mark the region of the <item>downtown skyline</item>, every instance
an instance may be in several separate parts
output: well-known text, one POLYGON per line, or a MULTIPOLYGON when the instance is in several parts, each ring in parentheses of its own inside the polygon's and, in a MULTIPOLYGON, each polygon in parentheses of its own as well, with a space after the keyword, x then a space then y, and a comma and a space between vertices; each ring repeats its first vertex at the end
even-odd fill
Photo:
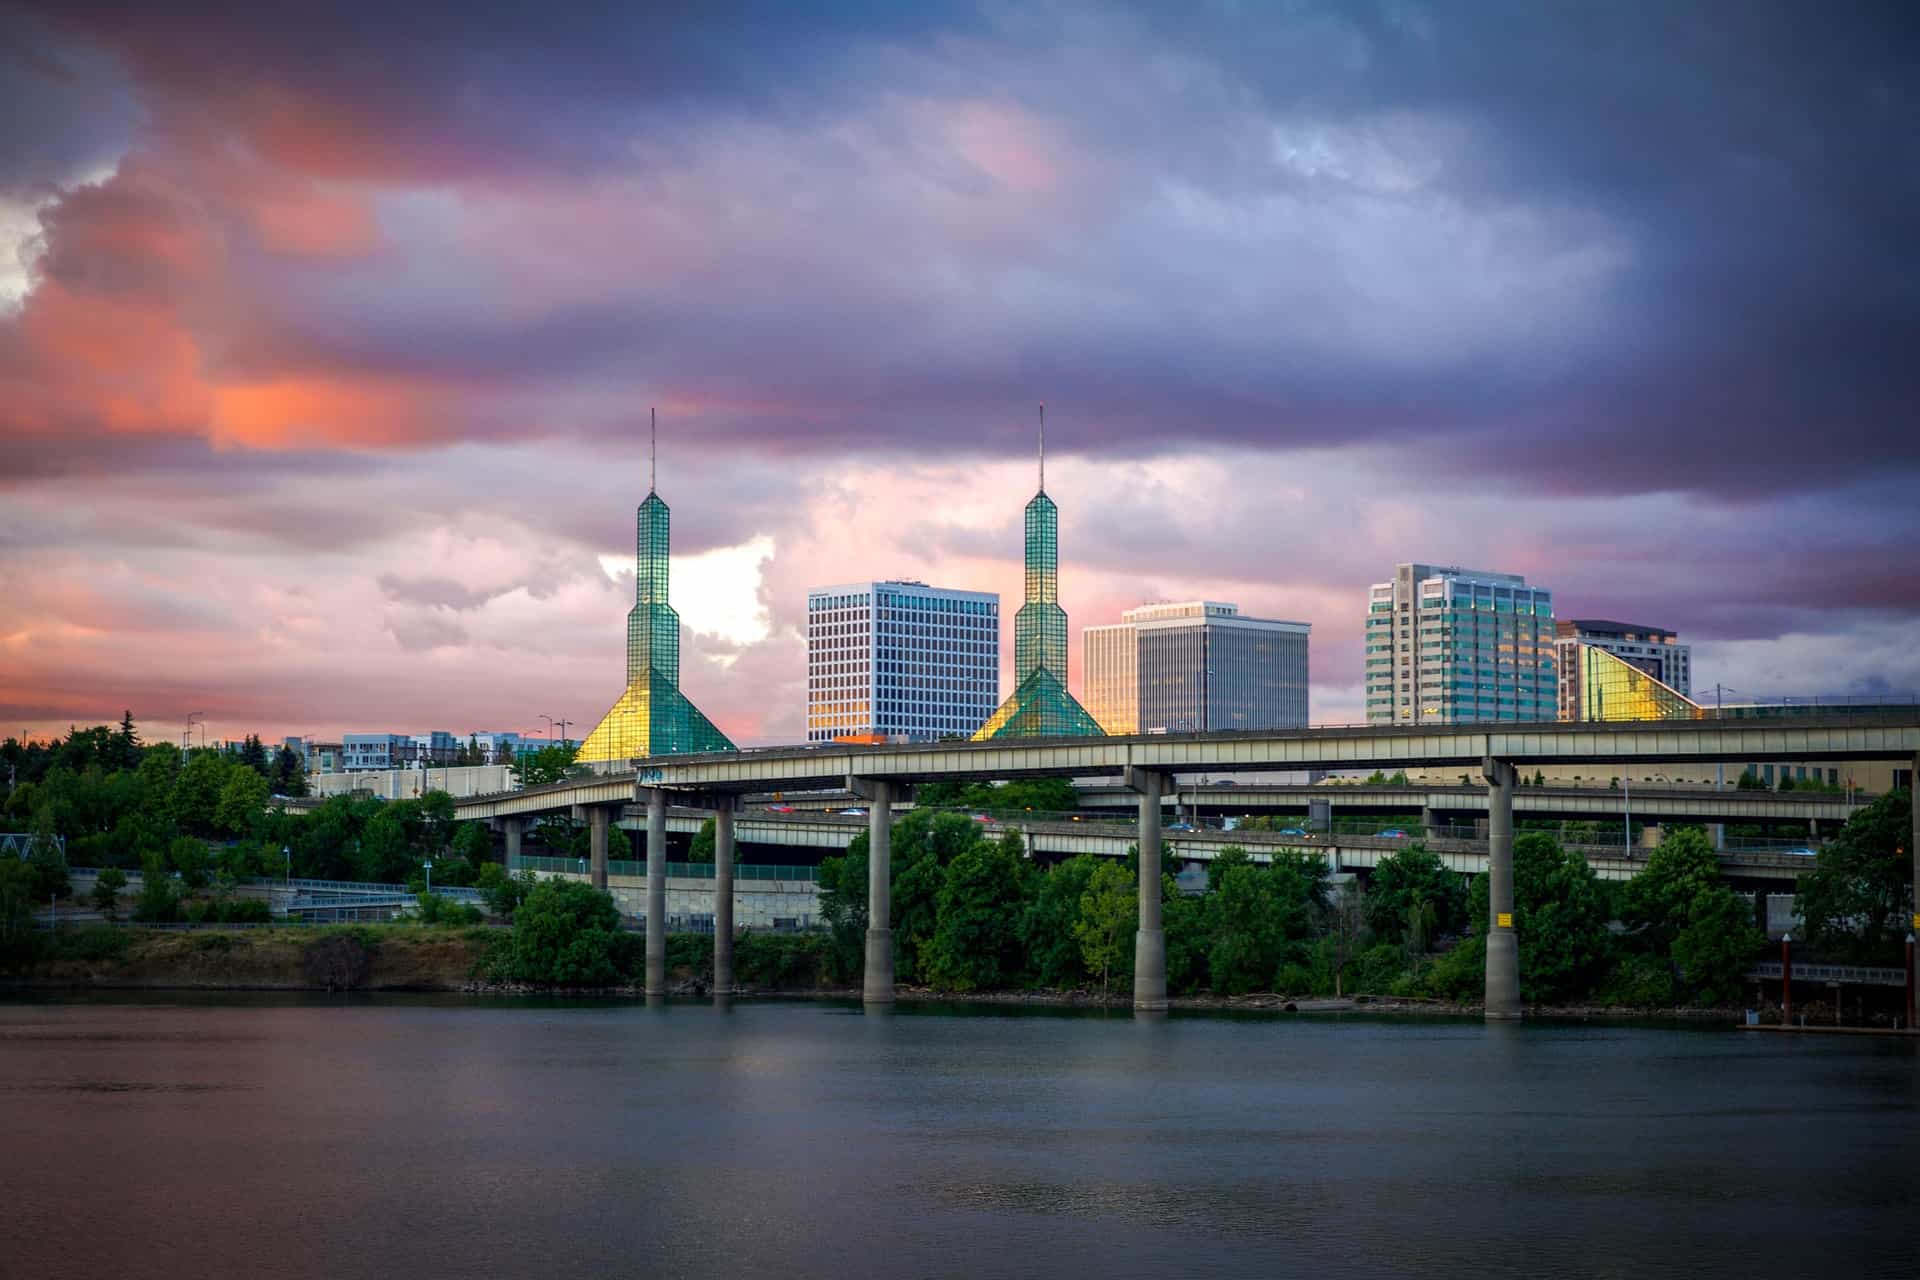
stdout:
MULTIPOLYGON (((0 734, 137 717, 156 738, 197 710, 220 738, 460 723, 530 727, 547 711, 590 725, 621 684, 622 618, 633 603, 631 511, 647 489, 646 405, 662 406, 660 490, 675 509, 674 601, 687 625, 681 686, 740 744, 804 739, 808 587, 899 577, 1021 598, 1020 503, 1031 488, 1031 404, 1048 400, 1069 637, 1151 599, 1211 598, 1314 624, 1314 720, 1363 721, 1362 631, 1369 582, 1400 561, 1485 565, 1552 589, 1558 616, 1653 618, 1693 643, 1698 676, 1754 695, 1920 688, 1914 373, 1898 348, 1919 321, 1899 230, 1915 199, 1913 29, 1892 6, 1621 6, 1610 9, 1303 6, 1287 19, 1093 7, 742 11, 784 50, 778 64, 697 21, 587 20, 536 41, 512 10, 441 12, 232 16, 215 53, 192 6, 73 19, 28 5, 0 16, 0 734)), ((1003 621, 1001 689, 1011 690, 1011 623, 1003 621)))

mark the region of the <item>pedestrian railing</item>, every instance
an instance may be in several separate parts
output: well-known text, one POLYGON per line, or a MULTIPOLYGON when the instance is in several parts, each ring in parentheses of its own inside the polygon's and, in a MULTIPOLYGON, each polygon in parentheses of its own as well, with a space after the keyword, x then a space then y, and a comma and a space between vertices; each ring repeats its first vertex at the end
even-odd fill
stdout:
MULTIPOLYGON (((739 863, 734 866, 735 881, 814 882, 818 880, 819 867, 811 865, 739 863)), ((527 855, 519 855, 509 859, 509 870, 554 874, 586 874, 591 866, 589 859, 527 855)), ((666 873, 670 878, 713 879, 715 875, 714 863, 667 862, 666 873)), ((646 862, 638 860, 609 860, 608 875, 642 879, 646 874, 646 862)))

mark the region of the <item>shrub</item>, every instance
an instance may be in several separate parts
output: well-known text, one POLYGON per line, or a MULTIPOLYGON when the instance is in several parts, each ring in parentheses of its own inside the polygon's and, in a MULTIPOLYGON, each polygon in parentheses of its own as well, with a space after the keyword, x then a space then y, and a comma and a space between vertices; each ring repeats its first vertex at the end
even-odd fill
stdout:
POLYGON ((1621 956, 1609 969, 1595 990, 1594 998, 1597 1003, 1610 1007, 1667 1008, 1675 1004, 1675 990, 1670 964, 1664 955, 1638 953, 1621 956))
POLYGON ((1388 994, 1406 971, 1407 958, 1403 947, 1395 943, 1382 943, 1363 952, 1354 963, 1348 989, 1355 993, 1388 994))
POLYGON ((1476 936, 1455 946, 1437 958, 1427 976, 1425 985, 1427 993, 1437 998, 1463 1003, 1472 1003, 1485 998, 1485 942, 1483 937, 1476 936))
POLYGON ((1307 966, 1295 962, 1282 965, 1274 981, 1275 992, 1282 995, 1295 996, 1310 994, 1314 989, 1315 985, 1313 972, 1307 966))

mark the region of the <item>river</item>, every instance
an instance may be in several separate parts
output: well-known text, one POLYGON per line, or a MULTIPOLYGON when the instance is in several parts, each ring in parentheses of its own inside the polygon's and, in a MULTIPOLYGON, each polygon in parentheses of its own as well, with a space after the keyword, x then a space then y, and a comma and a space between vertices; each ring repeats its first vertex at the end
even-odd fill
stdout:
POLYGON ((1920 1275, 1920 1045, 1886 1039, 1745 1034, 1722 1030, 1342 1017, 1132 1016, 905 1006, 888 1017, 821 1003, 644 1004, 392 997, 202 997, 33 1000, 0 1003, 0 1276, 690 1276, 1477 1276, 1920 1275))

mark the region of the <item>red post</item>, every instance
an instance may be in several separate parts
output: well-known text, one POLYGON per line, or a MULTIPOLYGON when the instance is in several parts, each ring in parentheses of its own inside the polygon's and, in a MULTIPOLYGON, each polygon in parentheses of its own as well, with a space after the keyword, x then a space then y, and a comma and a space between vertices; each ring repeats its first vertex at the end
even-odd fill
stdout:
POLYGON ((1792 939, 1790 932, 1782 937, 1782 964, 1783 968, 1782 983, 1782 1026, 1791 1025, 1791 988, 1792 966, 1791 953, 1792 939))
POLYGON ((1906 939, 1905 949, 1906 967, 1906 1026, 1909 1031, 1915 1030, 1916 1004, 1916 969, 1915 934, 1909 933, 1906 939))

